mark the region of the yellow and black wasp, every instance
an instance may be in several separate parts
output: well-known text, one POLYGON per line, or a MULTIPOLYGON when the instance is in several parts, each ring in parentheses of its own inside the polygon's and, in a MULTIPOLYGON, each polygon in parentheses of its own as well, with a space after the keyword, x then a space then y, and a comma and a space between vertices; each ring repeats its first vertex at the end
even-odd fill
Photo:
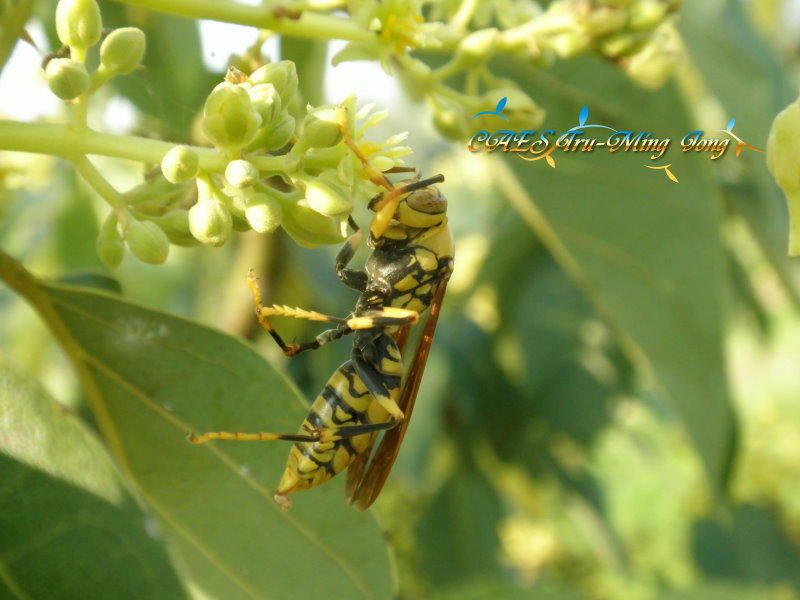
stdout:
MULTIPOLYGON (((347 335, 354 335, 350 359, 339 367, 316 398, 297 434, 211 432, 188 437, 195 444, 217 439, 234 440, 284 440, 295 441, 274 498, 285 509, 292 507, 288 494, 318 486, 348 468, 347 502, 362 510, 370 506, 378 496, 395 461, 411 415, 435 329, 446 286, 453 267, 453 242, 446 214, 447 200, 433 185, 444 180, 441 175, 393 187, 382 174, 371 173, 370 177, 387 189, 369 203, 375 213, 367 242, 372 251, 362 271, 347 267, 364 237, 352 219, 350 224, 355 230, 336 257, 335 269, 340 281, 360 292, 354 312, 347 318, 339 318, 301 309, 274 305, 265 308, 253 272, 248 277, 258 319, 288 357, 318 347, 347 335), (311 342, 286 344, 268 320, 270 316, 286 316, 335 323, 337 327, 324 331, 311 342), (411 328, 430 306, 430 313, 406 376, 402 358, 411 328), (374 453, 373 448, 380 431, 386 432, 374 453)), ((365 166, 369 164, 358 154, 365 166)))

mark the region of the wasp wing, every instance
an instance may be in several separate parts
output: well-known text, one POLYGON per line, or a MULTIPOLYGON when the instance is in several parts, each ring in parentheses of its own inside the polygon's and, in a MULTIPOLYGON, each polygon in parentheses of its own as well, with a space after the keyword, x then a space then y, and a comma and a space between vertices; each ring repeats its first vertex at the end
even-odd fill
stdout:
MULTIPOLYGON (((377 439, 377 435, 375 435, 368 446, 354 458, 348 468, 347 476, 346 495, 349 503, 352 503, 360 484, 364 477, 364 472, 372 452, 374 443, 377 439)), ((405 349, 411 329, 411 325, 406 325, 401 327, 393 337, 402 355, 405 349)))
MULTIPOLYGON (((368 453, 359 456, 351 467, 356 466, 352 473, 348 473, 347 497, 349 503, 359 510, 364 510, 372 504, 380 493, 396 460, 402 442, 408 427, 434 335, 447 283, 447 278, 443 278, 438 285, 431 304, 430 313, 401 394, 398 404, 404 415, 404 419, 395 427, 387 431, 365 470, 365 464, 368 453)), ((407 338, 407 332, 401 332, 403 346, 407 338)))

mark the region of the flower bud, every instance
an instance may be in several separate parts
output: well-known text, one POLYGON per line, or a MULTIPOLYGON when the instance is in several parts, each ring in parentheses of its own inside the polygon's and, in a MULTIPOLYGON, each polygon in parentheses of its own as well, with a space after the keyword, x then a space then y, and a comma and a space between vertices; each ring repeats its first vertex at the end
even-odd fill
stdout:
POLYGON ((315 211, 326 216, 340 216, 349 214, 352 209, 349 190, 339 179, 335 171, 327 171, 318 177, 305 181, 305 198, 309 206, 315 211))
POLYGON ((546 111, 541 107, 523 91, 517 88, 505 88, 507 89, 495 90, 493 94, 501 94, 507 98, 507 106, 503 112, 508 116, 507 126, 502 129, 521 130, 528 129, 532 130, 538 128, 544 120, 546 111))
POLYGON ((230 211, 226 205, 221 199, 215 189, 205 179, 200 178, 196 180, 198 191, 198 202, 189 209, 189 225, 192 235, 202 243, 214 246, 221 246, 226 242, 231 233, 233 225, 230 211))
POLYGON ((56 9, 55 19, 58 38, 63 44, 74 48, 85 49, 95 45, 100 39, 102 31, 102 21, 99 7, 96 0, 59 0, 56 9))
POLYGON ((283 101, 283 106, 287 106, 297 93, 298 81, 295 65, 292 61, 286 60, 270 63, 259 68, 250 75, 250 81, 255 84, 269 83, 273 85, 283 101))
POLYGON ((109 73, 113 75, 121 75, 130 73, 139 65, 145 53, 146 41, 144 31, 134 27, 125 27, 114 30, 103 40, 100 50, 100 58, 102 67, 109 73))
POLYGON ((310 108, 304 120, 301 138, 303 142, 307 147, 314 148, 327 148, 335 145, 341 141, 342 137, 342 131, 337 116, 337 112, 335 108, 331 106, 322 106, 314 108, 310 108))
POLYGON ((202 130, 207 137, 215 146, 231 151, 235 151, 248 144, 254 137, 261 122, 261 116, 254 110, 247 91, 239 85, 223 82, 214 88, 205 103, 202 124, 202 130))
POLYGON ((98 255, 101 260, 108 268, 113 269, 119 266, 124 256, 124 245, 117 228, 117 216, 112 212, 101 227, 96 242, 96 250, 98 255))
POLYGON ((470 68, 478 66, 484 63, 490 58, 493 53, 498 35, 498 30, 494 28, 488 28, 475 31, 466 36, 460 43, 456 52, 455 58, 458 64, 466 68, 470 68))
POLYGON ((282 105, 280 96, 273 85, 268 83, 253 85, 248 92, 254 109, 258 112, 262 119, 262 126, 266 127, 277 121, 281 116, 281 111, 282 105))
POLYGON ((433 123, 436 128, 443 136, 453 140, 462 141, 466 136, 466 125, 463 111, 457 103, 446 100, 441 100, 437 99, 433 114, 433 123))
POLYGON ((608 57, 615 58, 630 53, 638 42, 637 35, 626 31, 611 35, 603 39, 600 43, 600 49, 602 54, 608 57))
POLYGON ((767 145, 767 165, 773 177, 786 196, 788 204, 790 224, 789 243, 789 254, 793 256, 800 255, 800 97, 795 102, 789 105, 775 117, 768 136, 767 145))
POLYGON ((263 193, 258 193, 247 199, 246 218, 253 230, 260 233, 268 233, 273 231, 281 224, 282 210, 279 202, 275 199, 263 193))
POLYGON ((251 163, 245 160, 238 159, 229 162, 225 171, 225 178, 233 187, 241 189, 254 186, 258 181, 260 174, 257 168, 251 163))
POLYGON ((534 130, 544 121, 545 110, 538 105, 523 91, 514 87, 503 87, 492 90, 483 95, 480 102, 480 106, 487 107, 496 106, 500 98, 505 98, 501 112, 507 119, 502 118, 490 113, 481 115, 469 121, 471 133, 482 130, 495 131, 499 129, 508 130, 534 130))
POLYGON ((555 35, 547 40, 547 46, 553 50, 560 58, 571 58, 585 52, 589 47, 592 41, 591 37, 577 30, 570 30, 555 35))
POLYGON ((600 6, 592 9, 581 22, 585 32, 594 37, 598 37, 605 36, 618 31, 624 27, 626 23, 626 14, 624 8, 620 6, 610 6, 604 7, 600 6))
POLYGON ((312 209, 304 199, 284 206, 281 223, 286 232, 301 246, 312 248, 324 245, 340 243, 346 238, 347 228, 347 219, 339 217, 327 217, 312 209))
POLYGON ((90 79, 87 71, 84 65, 77 61, 67 58, 53 58, 47 64, 45 70, 45 74, 48 86, 53 93, 63 100, 71 100, 76 98, 88 90, 90 85, 90 79))
POLYGON ((127 223, 125 235, 128 246, 133 254, 142 261, 149 264, 162 264, 166 259, 169 252, 169 241, 163 230, 156 224, 150 221, 139 221, 132 218, 127 223))
POLYGON ((167 181, 173 184, 182 183, 188 181, 197 176, 199 169, 199 158, 196 152, 190 148, 184 145, 178 145, 170 149, 165 155, 162 160, 161 165, 162 172, 167 181))
POLYGON ((651 29, 660 24, 667 12, 668 8, 667 4, 661 0, 640 0, 630 6, 628 22, 630 29, 635 30, 651 29))
POLYGON ((175 209, 160 217, 153 219, 165 233, 169 239, 170 243, 177 245, 186 246, 196 245, 198 240, 191 234, 189 223, 188 211, 181 209, 175 209))
POLYGON ((650 89, 656 89, 662 86, 673 73, 682 55, 682 48, 680 39, 678 34, 671 25, 665 25, 656 30, 648 43, 624 64, 626 74, 643 87, 650 89))
POLYGON ((202 243, 217 247, 222 245, 226 242, 232 231, 232 218, 230 212, 222 201, 214 199, 199 201, 189 209, 189 224, 192 235, 202 243))
POLYGON ((285 112, 285 116, 277 123, 272 126, 262 128, 256 138, 250 146, 250 148, 256 148, 268 150, 276 150, 281 148, 287 144, 293 138, 296 123, 294 118, 285 112))

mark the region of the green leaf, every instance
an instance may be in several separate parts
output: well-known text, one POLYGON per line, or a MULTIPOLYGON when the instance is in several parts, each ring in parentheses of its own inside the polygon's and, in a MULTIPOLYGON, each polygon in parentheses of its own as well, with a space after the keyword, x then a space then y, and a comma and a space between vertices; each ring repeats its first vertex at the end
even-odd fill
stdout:
POLYGON ((187 431, 228 430, 296 431, 305 411, 305 404, 288 381, 242 342, 186 320, 150 310, 98 291, 38 283, 5 256, 0 254, 0 274, 35 306, 71 356, 81 376, 96 421, 123 472, 154 516, 188 588, 197 594, 228 599, 310 597, 323 588, 332 598, 390 598, 392 579, 384 540, 372 516, 348 508, 339 481, 301 495, 291 512, 283 512, 271 498, 289 450, 288 444, 217 442, 195 447, 184 440, 187 431))
POLYGON ((717 582, 703 584, 691 590, 670 592, 658 595, 657 600, 788 600, 792 600, 796 597, 789 589, 777 587, 772 590, 768 587, 717 582))
MULTIPOLYGON (((719 237, 721 217, 710 175, 711 161, 704 155, 683 153, 673 146, 668 159, 682 183, 677 184, 644 166, 652 162, 649 153, 556 153, 556 170, 507 155, 498 160, 499 181, 509 200, 609 324, 625 351, 643 373, 653 375, 645 382, 667 400, 680 417, 707 470, 713 491, 721 492, 727 478, 735 437, 734 419, 729 402, 722 350, 722 327, 726 266, 719 237)), ((532 73, 522 73, 518 80, 548 108, 547 127, 563 132, 575 123, 582 105, 592 106, 592 120, 618 129, 653 132, 653 137, 677 140, 693 129, 674 86, 653 93, 637 89, 612 68, 591 60, 575 60, 558 67, 560 80, 585 82, 583 92, 532 73)))
POLYGON ((523 587, 498 578, 472 578, 467 581, 457 584, 434 596, 435 600, 586 600, 587 597, 576 593, 546 586, 527 586, 523 587))
POLYGON ((33 4, 33 0, 16 0, 4 2, 0 11, 0 73, 1 73, 16 44, 20 38, 31 41, 24 29, 24 27, 32 11, 33 4))
POLYGON ((128 494, 105 448, 78 418, 48 396, 38 385, 4 359, 0 359, 0 512, 0 597, 34 599, 107 598, 110 589, 120 589, 132 597, 143 599, 183 598, 183 592, 164 549, 146 529, 147 519, 128 494))
MULTIPOLYGON (((726 0, 707 0, 703 2, 689 2, 684 5, 680 28, 692 59, 703 78, 703 82, 726 111, 725 117, 736 118, 736 134, 746 142, 762 151, 766 151, 766 139, 774 116, 796 97, 796 89, 790 84, 785 67, 756 30, 745 12, 747 8, 740 3, 726 0), (740 60, 729 60, 735 54, 740 60)), ((800 305, 800 289, 791 271, 791 260, 787 255, 788 223, 786 213, 786 201, 767 170, 764 155, 745 149, 742 154, 746 182, 729 190, 730 201, 746 221, 780 278, 796 307, 800 305)))
POLYGON ((432 504, 418 528, 419 560, 421 571, 426 574, 427 580, 438 587, 460 581, 467 577, 500 572, 500 542, 497 531, 498 524, 502 514, 501 504, 496 492, 484 475, 471 464, 459 462, 457 468, 433 500, 432 504))
POLYGON ((769 511, 755 505, 746 504, 737 507, 725 522, 706 520, 694 524, 694 551, 698 568, 708 576, 723 580, 737 581, 741 583, 754 582, 777 585, 791 586, 796 590, 800 590, 800 545, 782 529, 782 523, 769 511))

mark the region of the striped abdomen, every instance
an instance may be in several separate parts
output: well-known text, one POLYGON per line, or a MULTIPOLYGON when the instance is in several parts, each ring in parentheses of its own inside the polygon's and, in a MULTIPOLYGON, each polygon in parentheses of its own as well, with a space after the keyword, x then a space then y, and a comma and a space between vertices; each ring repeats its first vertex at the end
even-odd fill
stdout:
POLYGON ((390 336, 380 335, 376 341, 369 345, 369 351, 355 350, 352 358, 339 367, 316 398, 299 430, 300 434, 314 434, 322 430, 338 429, 344 436, 332 441, 300 442, 294 443, 276 493, 280 496, 320 485, 347 468, 358 454, 369 451, 377 432, 346 436, 347 426, 386 423, 390 420, 387 412, 375 399, 376 390, 368 388, 378 380, 381 384, 381 392, 396 402, 399 396, 402 373, 402 362, 398 348, 390 336))

